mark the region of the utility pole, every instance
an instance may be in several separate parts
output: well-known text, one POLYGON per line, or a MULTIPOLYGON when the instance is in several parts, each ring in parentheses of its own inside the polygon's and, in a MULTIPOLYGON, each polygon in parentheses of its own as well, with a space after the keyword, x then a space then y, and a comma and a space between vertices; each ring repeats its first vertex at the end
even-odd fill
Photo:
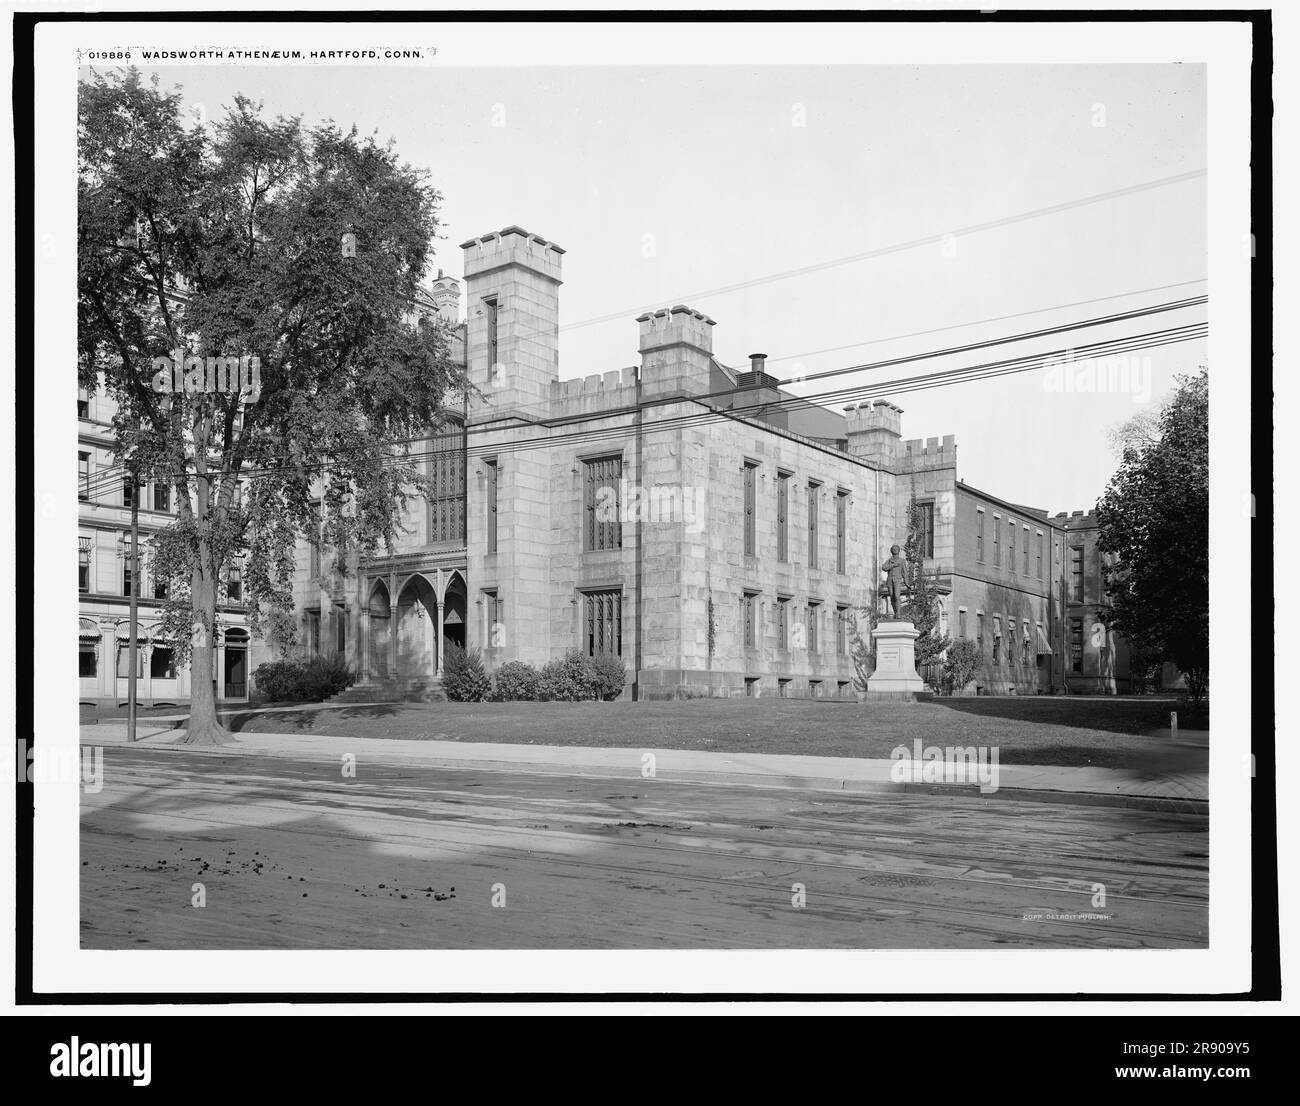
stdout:
POLYGON ((137 676, 138 654, 138 598, 140 590, 140 580, 138 546, 139 536, 139 509, 140 487, 137 471, 132 466, 130 470, 132 483, 131 523, 131 583, 129 611, 129 663, 127 736, 128 742, 135 742, 137 731, 137 676))

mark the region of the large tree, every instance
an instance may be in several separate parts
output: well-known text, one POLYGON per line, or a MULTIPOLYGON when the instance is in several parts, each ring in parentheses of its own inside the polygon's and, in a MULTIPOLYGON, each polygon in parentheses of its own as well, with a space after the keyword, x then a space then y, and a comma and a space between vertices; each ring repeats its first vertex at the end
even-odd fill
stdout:
POLYGON ((1148 437, 1125 447, 1120 465, 1098 505, 1099 549, 1115 556, 1105 569, 1110 610, 1101 614, 1148 662, 1155 657, 1171 660, 1183 674, 1195 706, 1200 706, 1209 682, 1208 576, 1209 548, 1208 375, 1204 372, 1178 379, 1178 388, 1162 409, 1148 437))
POLYGON ((118 464, 134 479, 171 485, 179 516, 154 542, 151 568, 169 586, 162 633, 191 666, 191 717, 183 742, 214 743, 230 739, 216 718, 212 678, 217 611, 230 565, 242 565, 243 598, 252 630, 285 647, 293 643, 292 588, 296 543, 305 536, 354 557, 394 541, 410 498, 428 489, 416 442, 436 423, 446 394, 465 385, 448 355, 448 335, 443 325, 418 325, 413 309, 437 233, 440 196, 422 173, 399 161, 392 148, 329 123, 308 127, 298 118, 264 118, 262 107, 239 95, 211 126, 188 118, 179 90, 168 91, 132 71, 92 75, 79 88, 78 261, 79 376, 81 387, 102 388, 118 405, 113 423, 118 464), (261 391, 158 392, 154 360, 174 352, 201 357, 258 357, 261 391))

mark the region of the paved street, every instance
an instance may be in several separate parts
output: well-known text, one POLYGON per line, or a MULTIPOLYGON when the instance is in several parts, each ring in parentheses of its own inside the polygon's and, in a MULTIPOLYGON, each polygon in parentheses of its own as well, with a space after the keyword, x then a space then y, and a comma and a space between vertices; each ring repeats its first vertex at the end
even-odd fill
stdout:
POLYGON ((82 795, 81 933, 85 948, 760 948, 1205 947, 1207 936, 1207 828, 1200 815, 968 795, 857 794, 629 779, 625 781, 468 768, 366 764, 355 779, 341 779, 339 761, 109 746, 102 791, 82 795), (1095 883, 1106 885, 1105 907, 1091 904, 1095 883), (195 882, 203 884, 206 904, 191 906, 195 882), (803 884, 806 906, 794 906, 795 884, 803 884))

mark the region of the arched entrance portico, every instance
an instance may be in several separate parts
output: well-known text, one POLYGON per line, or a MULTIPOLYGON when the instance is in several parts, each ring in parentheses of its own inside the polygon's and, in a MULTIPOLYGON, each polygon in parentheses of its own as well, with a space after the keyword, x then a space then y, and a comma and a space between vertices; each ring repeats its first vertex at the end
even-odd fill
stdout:
POLYGON ((409 563, 387 564, 382 558, 371 563, 364 579, 366 601, 361 607, 360 641, 365 642, 357 700, 395 694, 403 698, 436 698, 447 650, 452 644, 463 648, 467 641, 468 589, 462 567, 423 566, 409 563))
POLYGON ((467 588, 463 577, 459 571, 455 571, 450 574, 443 596, 442 626, 443 630, 443 655, 449 645, 454 645, 462 649, 466 647, 467 588))
POLYGON ((390 598, 387 586, 380 580, 376 580, 369 594, 366 611, 368 624, 366 670, 368 677, 378 681, 386 681, 390 674, 390 635, 391 631, 390 598))
POLYGON ((396 612, 395 630, 397 637, 397 675, 403 691, 418 691, 436 678, 440 665, 440 651, 437 633, 438 619, 438 601, 433 585, 422 575, 417 573, 409 578, 399 591, 396 612))

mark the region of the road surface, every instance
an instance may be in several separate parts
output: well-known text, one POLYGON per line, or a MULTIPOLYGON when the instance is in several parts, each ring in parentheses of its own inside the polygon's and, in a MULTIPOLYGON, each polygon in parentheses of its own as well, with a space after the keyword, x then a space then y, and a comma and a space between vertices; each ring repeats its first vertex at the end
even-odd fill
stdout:
POLYGON ((860 794, 546 775, 360 763, 353 778, 344 778, 338 762, 164 749, 107 747, 102 791, 82 795, 81 932, 83 948, 235 949, 546 948, 1204 948, 1207 943, 1207 823, 1196 815, 968 795, 860 794))

